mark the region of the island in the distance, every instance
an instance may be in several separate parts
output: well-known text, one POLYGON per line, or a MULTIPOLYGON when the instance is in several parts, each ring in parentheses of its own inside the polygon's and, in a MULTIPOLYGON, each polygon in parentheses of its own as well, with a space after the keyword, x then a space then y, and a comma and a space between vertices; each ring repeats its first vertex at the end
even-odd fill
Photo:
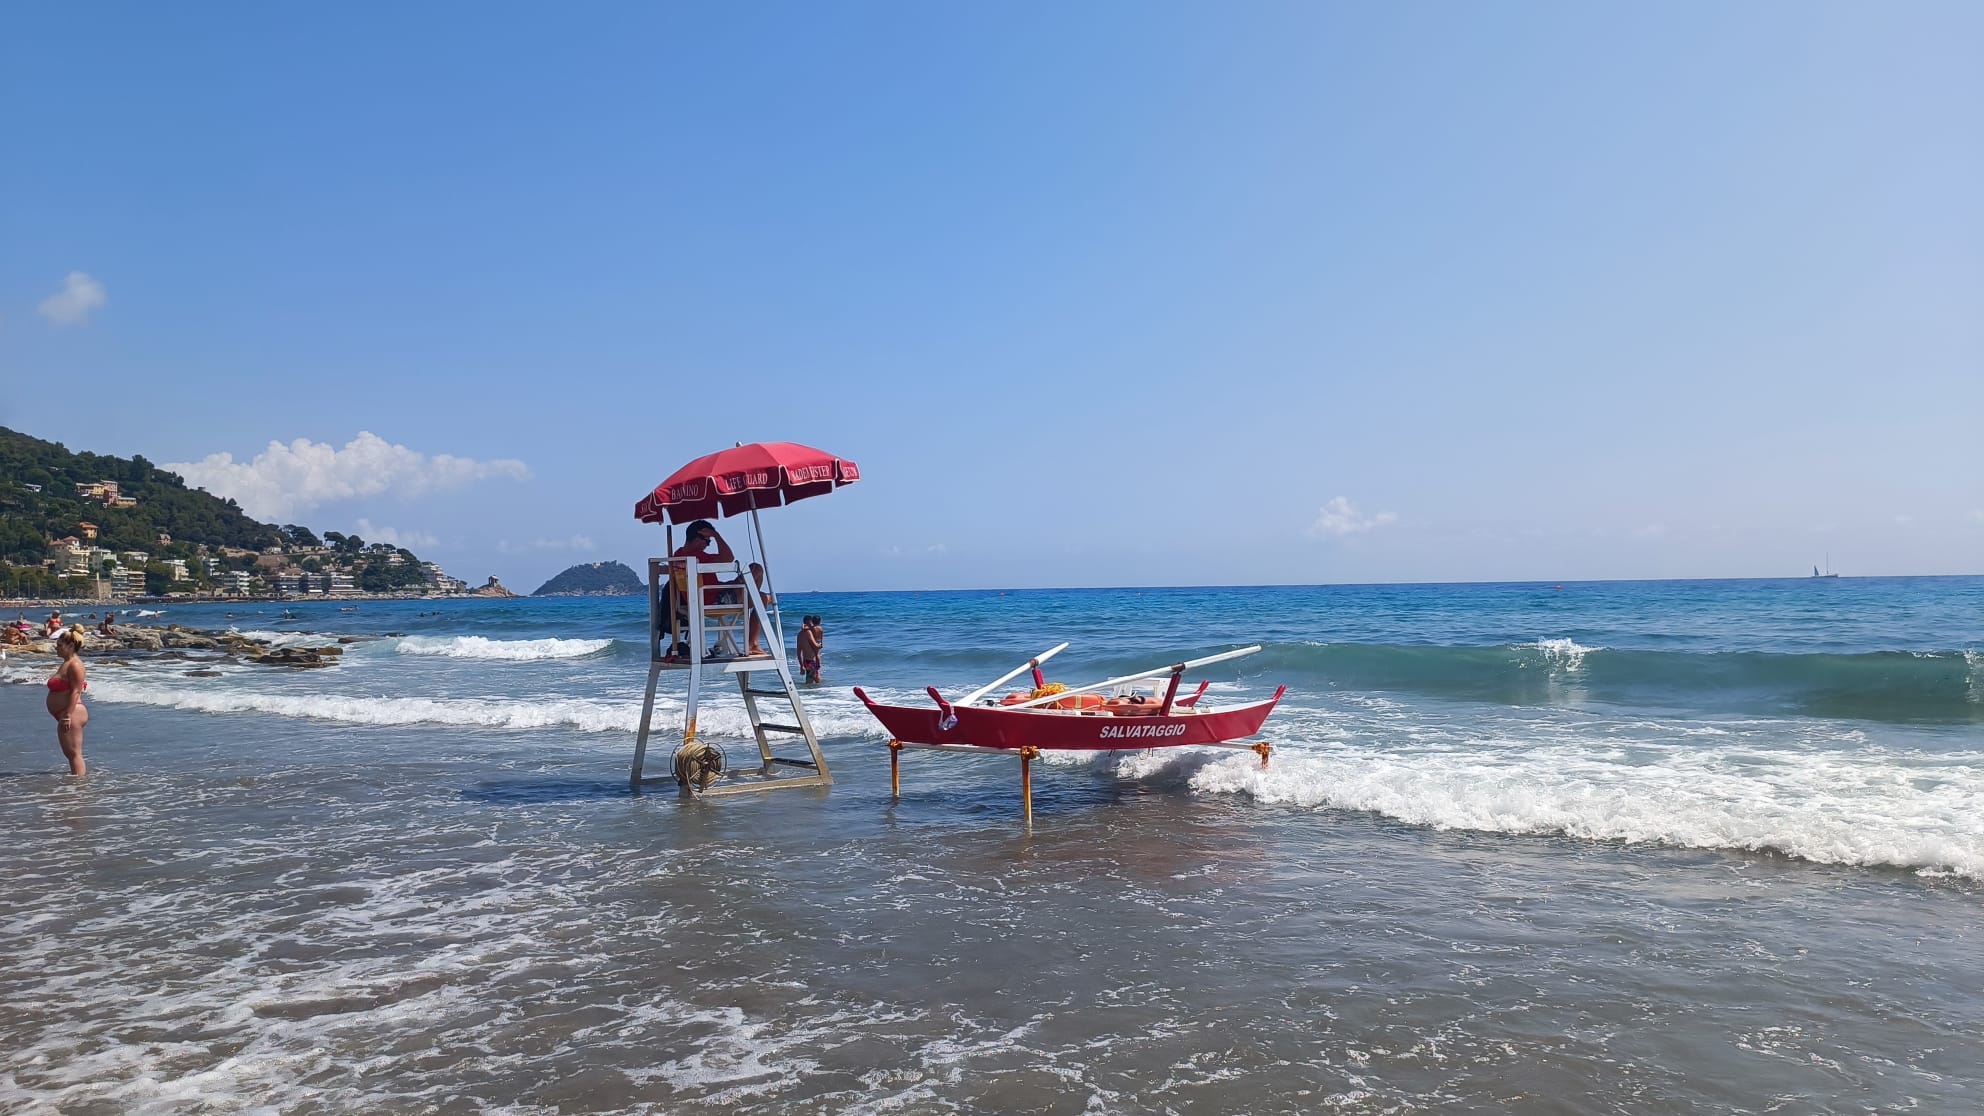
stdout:
POLYGON ((602 596, 637 595, 646 592, 644 582, 628 567, 616 560, 572 566, 552 578, 532 593, 532 597, 563 596, 602 596))

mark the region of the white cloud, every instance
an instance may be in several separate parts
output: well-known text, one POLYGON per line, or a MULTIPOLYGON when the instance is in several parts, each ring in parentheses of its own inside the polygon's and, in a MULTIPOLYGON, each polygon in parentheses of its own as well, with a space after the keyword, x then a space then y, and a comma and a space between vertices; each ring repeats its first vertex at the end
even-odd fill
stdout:
POLYGON ((389 545, 410 549, 435 547, 439 541, 437 537, 429 533, 417 531, 401 531, 390 527, 377 525, 364 518, 359 518, 353 531, 368 543, 385 543, 389 545))
POLYGON ((104 285, 87 274, 75 270, 67 275, 62 289, 39 304, 38 310, 48 321, 59 327, 85 324, 91 313, 108 302, 104 285))
POLYGON ((179 474, 189 483, 220 496, 234 498, 246 514, 264 520, 287 520, 327 502, 389 493, 404 498, 453 489, 490 478, 529 479, 530 473, 524 462, 511 459, 478 460, 444 454, 430 456, 363 431, 342 449, 300 438, 288 444, 274 441, 250 462, 236 462, 229 453, 216 453, 196 462, 167 464, 163 467, 179 474))
POLYGON ((1367 532, 1396 522, 1397 516, 1388 510, 1367 516, 1361 513, 1349 499, 1339 495, 1324 505, 1308 532, 1314 536, 1342 537, 1367 532))

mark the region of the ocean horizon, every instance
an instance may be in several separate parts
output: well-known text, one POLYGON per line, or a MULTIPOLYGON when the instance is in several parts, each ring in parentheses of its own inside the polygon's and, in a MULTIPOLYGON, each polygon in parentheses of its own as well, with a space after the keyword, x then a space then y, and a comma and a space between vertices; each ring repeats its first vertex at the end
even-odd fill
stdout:
MULTIPOLYGON (((0 815, 9 831, 0 948, 17 960, 0 979, 17 1068, 0 1076, 0 1109, 575 1112, 866 1111, 1761 1111, 1971 1110, 1984 1098, 1984 942, 1984 576, 1954 576, 923 590, 785 594, 788 644, 801 612, 826 617, 826 685, 804 691, 836 785, 698 802, 626 783, 645 676, 645 597, 588 597, 165 604, 151 623, 238 630, 281 646, 343 646, 337 665, 308 671, 138 655, 91 655, 89 778, 64 778, 38 690, 46 661, 1 661, 0 815), (907 704, 965 692, 1066 639, 1048 674, 1073 684, 1259 642, 1262 653, 1194 673, 1222 706, 1290 690, 1264 731, 1274 758, 1207 750, 1052 755, 1034 766, 1034 827, 1021 824, 1016 760, 907 751, 900 800, 889 795, 887 739, 849 690, 907 704)), ((698 728, 721 748, 749 748, 741 707, 716 684, 698 728)), ((681 675, 664 674, 656 713, 662 755, 681 737, 681 675)))
MULTIPOLYGON (((805 589, 788 591, 793 594, 893 594, 1201 589, 1210 590, 1444 587, 1645 585, 1677 583, 1804 582, 1819 580, 1930 580, 1984 577, 1977 573, 1867 573, 1824 575, 1747 575, 1634 578, 1529 578, 1498 580, 1419 580, 1316 582, 1298 581, 1183 584, 1033 585, 1001 585, 850 589, 805 589)), ((181 605, 240 605, 383 601, 414 601, 437 602, 482 599, 471 593, 445 594, 359 594, 345 596, 231 597, 34 598, 30 597, 0 598, 0 608, 59 604, 65 607, 127 608, 181 605)), ((555 594, 552 598, 639 597, 639 593, 619 594, 555 594)), ((516 598, 530 598, 534 594, 517 592, 516 598)), ((643 567, 629 565, 639 575, 643 567)))

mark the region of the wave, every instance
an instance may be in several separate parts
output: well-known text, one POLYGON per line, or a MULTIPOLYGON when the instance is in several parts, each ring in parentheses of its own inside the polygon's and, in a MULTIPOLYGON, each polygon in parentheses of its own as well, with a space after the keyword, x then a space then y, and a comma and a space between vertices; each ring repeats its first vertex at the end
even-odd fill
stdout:
POLYGON ((1365 812, 1432 829, 1565 837, 1688 848, 1775 853, 1821 863, 1907 869, 1918 873, 1984 879, 1984 832, 1975 805, 1984 798, 1984 755, 1902 756, 1880 752, 1834 753, 1820 757, 1794 749, 1759 747, 1706 750, 1688 745, 1635 749, 1630 758, 1587 744, 1517 745, 1468 751, 1437 749, 1392 753, 1346 742, 1283 745, 1265 770, 1251 757, 1220 753, 1119 753, 1090 760, 1121 778, 1181 781, 1198 793, 1243 795, 1264 803, 1365 812))
MULTIPOLYGON (((320 693, 275 693, 235 686, 193 685, 158 681, 135 675, 120 675, 115 684, 91 688, 98 700, 218 714, 255 713, 371 726, 445 726, 502 729, 556 729, 632 735, 639 731, 640 703, 551 697, 540 700, 438 698, 320 693)), ((863 736, 887 739, 877 723, 859 707, 815 709, 809 704, 809 715, 820 736, 863 736)), ((750 726, 742 706, 733 702, 704 705, 697 724, 704 735, 742 738, 750 736, 750 726)), ((663 738, 680 733, 681 703, 659 699, 655 711, 656 732, 663 738)))
POLYGON ((337 636, 318 633, 229 629, 230 633, 246 638, 262 641, 277 649, 328 646, 337 644, 337 636))
POLYGON ((1483 647, 1358 644, 1277 644, 1242 664, 1248 674, 1288 682, 1299 691, 1308 682, 1341 691, 1396 691, 1443 698, 1520 705, 1595 702, 1683 708, 1698 712, 1739 711, 1909 723, 1984 723, 1984 656, 1973 650, 1930 652, 1889 651, 1856 653, 1689 652, 1588 647, 1567 639, 1544 639, 1533 643, 1483 647))
POLYGON ((613 639, 569 639, 549 638, 514 640, 499 640, 478 636, 436 637, 409 636, 398 639, 395 650, 401 654, 495 661, 529 661, 579 658, 604 651, 615 643, 613 639))

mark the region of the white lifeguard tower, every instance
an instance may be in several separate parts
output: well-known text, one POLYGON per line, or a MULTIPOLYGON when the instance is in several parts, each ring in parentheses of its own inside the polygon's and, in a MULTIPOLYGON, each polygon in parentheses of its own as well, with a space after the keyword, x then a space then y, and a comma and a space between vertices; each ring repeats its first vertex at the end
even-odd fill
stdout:
POLYGON ((683 467, 635 506, 638 520, 667 524, 668 555, 647 562, 650 613, 648 674, 630 779, 635 787, 673 780, 685 795, 717 796, 777 788, 831 785, 831 774, 793 678, 764 549, 758 510, 829 492, 860 477, 856 464, 795 443, 752 443, 700 458, 683 467), (699 719, 708 674, 734 675, 745 719, 757 748, 756 764, 734 764, 700 732, 699 719), (743 513, 750 515, 750 546, 759 563, 675 555, 675 524, 743 513), (687 672, 682 736, 666 773, 648 774, 648 751, 660 678, 667 672, 687 672), (773 740, 795 737, 805 743, 805 755, 778 755, 773 740), (761 654, 746 654, 754 627, 759 634, 761 654), (766 572, 762 582, 753 576, 752 564, 766 572))

